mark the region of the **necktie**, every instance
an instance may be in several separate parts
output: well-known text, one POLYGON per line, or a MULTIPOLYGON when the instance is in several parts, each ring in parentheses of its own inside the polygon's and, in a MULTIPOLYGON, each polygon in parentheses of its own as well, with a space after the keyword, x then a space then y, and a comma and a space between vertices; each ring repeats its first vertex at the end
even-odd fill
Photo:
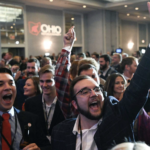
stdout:
MULTIPOLYGON (((10 145, 11 145, 11 126, 9 122, 10 115, 7 113, 2 115, 3 120, 2 125, 2 133, 10 145)), ((2 150, 10 150, 10 148, 4 139, 2 137, 2 150)))

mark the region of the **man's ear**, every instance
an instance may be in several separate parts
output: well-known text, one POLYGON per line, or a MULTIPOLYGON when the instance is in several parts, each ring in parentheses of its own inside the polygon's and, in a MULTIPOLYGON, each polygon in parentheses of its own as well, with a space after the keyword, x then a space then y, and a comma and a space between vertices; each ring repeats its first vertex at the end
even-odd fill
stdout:
POLYGON ((39 72, 41 68, 39 66, 38 71, 39 72))
POLYGON ((71 100, 73 101, 71 102, 73 106, 76 110, 78 109, 77 104, 75 100, 71 100))
POLYGON ((129 65, 125 65, 125 70, 129 70, 129 65))

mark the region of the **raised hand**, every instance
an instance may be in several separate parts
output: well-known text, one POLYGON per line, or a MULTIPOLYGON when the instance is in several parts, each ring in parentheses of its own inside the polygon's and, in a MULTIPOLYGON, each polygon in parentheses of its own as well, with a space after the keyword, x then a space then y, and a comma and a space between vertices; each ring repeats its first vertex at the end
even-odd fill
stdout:
POLYGON ((64 47, 70 46, 71 48, 73 45, 76 37, 74 29, 74 26, 72 26, 69 30, 64 36, 64 47))

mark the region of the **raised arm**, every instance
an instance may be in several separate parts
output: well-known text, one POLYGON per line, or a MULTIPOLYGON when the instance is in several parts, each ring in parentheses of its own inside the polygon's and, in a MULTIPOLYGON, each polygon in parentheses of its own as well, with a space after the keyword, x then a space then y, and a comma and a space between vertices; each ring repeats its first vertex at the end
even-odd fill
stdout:
POLYGON ((126 90, 124 94, 123 98, 118 104, 122 115, 124 118, 129 120, 131 121, 135 120, 138 113, 145 103, 147 99, 148 91, 150 87, 150 48, 148 47, 145 54, 142 59, 132 79, 130 84, 126 90))
POLYGON ((60 106, 61 109, 63 113, 65 118, 71 118, 73 116, 73 112, 71 108, 71 102, 69 94, 69 72, 71 64, 70 62, 70 58, 72 47, 74 43, 75 38, 75 34, 74 27, 71 27, 68 32, 64 35, 64 47, 61 52, 61 54, 57 61, 55 73, 55 77, 56 87, 57 95, 60 106))

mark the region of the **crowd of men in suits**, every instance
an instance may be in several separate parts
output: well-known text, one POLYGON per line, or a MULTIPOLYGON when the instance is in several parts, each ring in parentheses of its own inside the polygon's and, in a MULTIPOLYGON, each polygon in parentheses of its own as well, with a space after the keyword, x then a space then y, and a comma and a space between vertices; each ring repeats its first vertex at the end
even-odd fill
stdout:
POLYGON ((76 57, 71 53, 75 38, 75 34, 74 27, 71 27, 68 32, 64 36, 64 46, 57 60, 56 66, 52 65, 52 62, 50 58, 37 58, 33 57, 29 59, 23 59, 21 65, 19 57, 13 58, 13 54, 10 52, 2 55, 2 59, 0 63, 0 130, 0 149, 5 150, 18 150, 23 136, 24 126, 29 126, 30 130, 29 134, 30 140, 30 144, 23 149, 24 150, 78 150, 106 150, 113 147, 113 146, 126 141, 130 142, 134 142, 135 140, 133 132, 133 124, 139 112, 146 102, 148 91, 150 87, 150 70, 149 66, 150 62, 150 49, 148 46, 146 53, 140 61, 138 66, 138 58, 122 54, 114 53, 111 58, 108 54, 100 55, 95 52, 90 56, 89 51, 86 58, 85 54, 81 53, 76 57), (124 76, 126 80, 130 80, 130 84, 126 90, 122 99, 120 102, 115 98, 113 96, 109 97, 102 91, 105 81, 110 75, 116 73, 120 73, 124 76), (42 93, 29 98, 24 95, 24 87, 28 78, 33 76, 38 77, 42 93), (75 65, 75 69, 70 69, 73 65, 73 64, 77 60, 79 62, 75 65), (76 60, 71 63, 71 58, 75 58, 76 60), (24 103, 24 111, 21 111, 24 103), (75 71, 72 75, 71 70, 75 71), (7 125, 7 133, 5 128, 7 125))

